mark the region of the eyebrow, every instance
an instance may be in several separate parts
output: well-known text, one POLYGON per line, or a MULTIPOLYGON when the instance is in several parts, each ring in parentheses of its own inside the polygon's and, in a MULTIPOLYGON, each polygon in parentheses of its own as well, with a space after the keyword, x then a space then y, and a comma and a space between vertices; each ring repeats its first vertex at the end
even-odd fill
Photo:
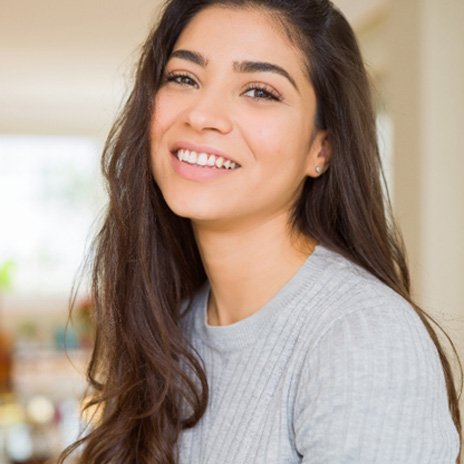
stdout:
POLYGON ((279 66, 268 62, 246 61, 240 62, 234 62, 233 65, 234 70, 241 73, 267 72, 278 74, 286 78, 299 93, 299 90, 294 79, 290 75, 286 70, 279 66))
MULTIPOLYGON (((267 62, 249 61, 240 61, 242 62, 233 61, 233 70, 240 73, 269 72, 278 74, 286 78, 299 93, 298 87, 295 81, 287 71, 278 65, 267 62)), ((204 68, 208 65, 208 61, 204 56, 197 52, 183 49, 179 49, 172 52, 168 59, 178 58, 190 61, 204 68)))
POLYGON ((169 57, 169 59, 174 58, 178 58, 190 61, 202 67, 206 67, 209 61, 204 57, 200 53, 192 51, 181 49, 177 50, 173 51, 169 57))

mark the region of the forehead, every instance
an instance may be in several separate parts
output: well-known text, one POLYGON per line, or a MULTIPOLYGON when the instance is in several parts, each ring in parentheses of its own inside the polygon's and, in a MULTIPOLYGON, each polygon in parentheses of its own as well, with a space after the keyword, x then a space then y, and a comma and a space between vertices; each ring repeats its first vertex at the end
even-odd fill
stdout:
POLYGON ((281 22, 267 10, 254 8, 235 8, 214 5, 206 8, 193 17, 181 33, 173 49, 183 48, 200 52, 211 60, 222 60, 227 61, 251 59, 257 59, 271 61, 294 71, 304 73, 305 67, 305 61, 300 50, 291 42, 281 22))

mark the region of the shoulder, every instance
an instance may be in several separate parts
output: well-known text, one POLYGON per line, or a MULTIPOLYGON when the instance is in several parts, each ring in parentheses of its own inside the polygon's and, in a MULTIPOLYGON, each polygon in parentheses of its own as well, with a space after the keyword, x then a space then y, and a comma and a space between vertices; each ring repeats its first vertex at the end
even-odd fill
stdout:
POLYGON ((333 336, 339 330, 347 330, 354 336, 371 334, 373 338, 381 332, 387 336, 391 332, 400 331, 406 334, 411 330, 416 336, 429 337, 425 326, 411 304, 403 297, 360 266, 352 262, 346 258, 322 246, 315 259, 320 271, 317 279, 308 293, 303 308, 306 330, 313 331, 312 327, 317 326, 317 330, 312 338, 312 344, 317 344, 322 338, 333 336))
POLYGON ((430 385, 434 386, 442 401, 446 401, 445 384, 443 370, 437 349, 421 317, 407 300, 367 271, 334 252, 325 249, 326 269, 319 282, 320 288, 314 298, 302 308, 304 315, 300 351, 302 355, 299 375, 304 378, 303 382, 320 382, 323 378, 335 387, 348 390, 359 387, 359 391, 371 384, 388 385, 392 382, 401 390, 401 385, 407 384, 418 391, 430 393, 430 385), (357 383, 356 379, 370 379, 365 384, 357 383))
POLYGON ((449 414, 445 379, 438 352, 423 322, 409 302, 370 274, 331 251, 328 255, 326 270, 322 276, 315 306, 308 310, 303 333, 309 334, 298 376, 294 408, 294 423, 297 448, 303 456, 318 456, 325 462, 393 462, 403 463, 436 462, 449 462, 456 455, 457 435, 449 414))

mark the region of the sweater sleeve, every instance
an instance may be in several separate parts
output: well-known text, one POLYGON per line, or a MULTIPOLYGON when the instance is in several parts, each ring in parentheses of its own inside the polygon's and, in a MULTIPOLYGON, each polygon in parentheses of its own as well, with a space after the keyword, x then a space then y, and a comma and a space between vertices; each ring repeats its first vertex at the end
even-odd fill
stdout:
POLYGON ((357 308, 334 321, 313 349, 307 352, 297 386, 294 414, 295 445, 305 464, 456 464, 459 446, 458 434, 449 413, 444 375, 436 348, 419 317, 405 300, 398 298, 388 303, 383 302, 374 308, 357 308))

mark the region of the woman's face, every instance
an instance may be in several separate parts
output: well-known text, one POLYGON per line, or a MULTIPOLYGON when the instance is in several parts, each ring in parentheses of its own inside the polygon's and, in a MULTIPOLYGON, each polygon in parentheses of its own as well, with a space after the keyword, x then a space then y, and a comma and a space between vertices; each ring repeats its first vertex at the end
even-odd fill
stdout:
POLYGON ((298 196, 306 176, 316 174, 314 168, 318 160, 323 132, 311 139, 316 103, 314 91, 304 72, 304 60, 271 18, 256 10, 246 9, 237 10, 214 6, 202 11, 194 17, 179 37, 165 68, 165 79, 155 98, 154 114, 151 124, 151 156, 153 175, 169 207, 178 215, 189 218, 197 225, 230 226, 268 220, 278 216, 287 216, 298 196))

